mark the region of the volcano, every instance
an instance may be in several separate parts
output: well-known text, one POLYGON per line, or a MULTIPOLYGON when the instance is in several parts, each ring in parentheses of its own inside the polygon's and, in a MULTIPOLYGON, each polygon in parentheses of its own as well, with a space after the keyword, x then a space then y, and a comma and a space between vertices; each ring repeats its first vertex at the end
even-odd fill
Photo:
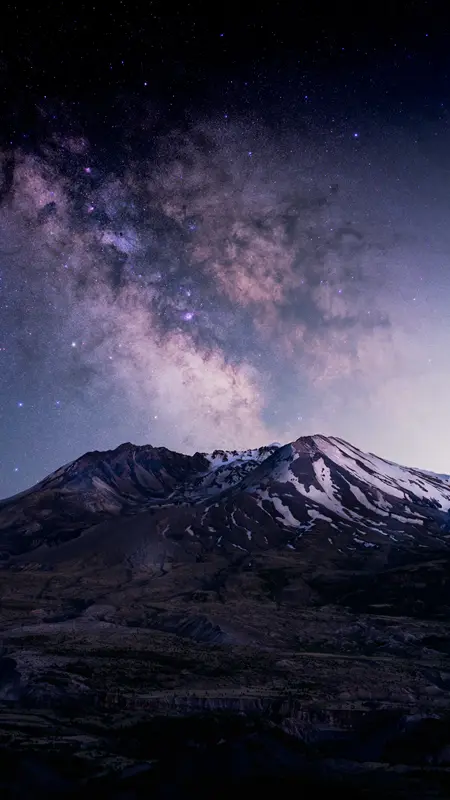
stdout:
POLYGON ((448 550, 449 540, 450 481, 448 477, 402 466, 363 452, 341 439, 317 435, 300 438, 283 446, 277 443, 243 451, 217 450, 210 454, 182 455, 163 448, 125 444, 112 451, 89 453, 56 471, 33 488, 0 503, 0 546, 3 563, 53 562, 74 558, 103 558, 106 563, 116 563, 125 558, 137 566, 151 566, 164 550, 166 557, 181 562, 208 554, 233 554, 307 549, 315 540, 320 541, 323 557, 336 553, 349 556, 371 550, 373 558, 390 560, 404 556, 412 550, 448 550))

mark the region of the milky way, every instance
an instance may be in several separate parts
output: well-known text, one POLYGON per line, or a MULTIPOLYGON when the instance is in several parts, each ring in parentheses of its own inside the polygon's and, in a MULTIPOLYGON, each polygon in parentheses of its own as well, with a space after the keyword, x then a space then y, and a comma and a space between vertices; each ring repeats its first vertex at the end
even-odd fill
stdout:
POLYGON ((388 128, 340 126, 339 135, 319 128, 275 130, 257 119, 224 114, 196 119, 165 133, 152 133, 151 120, 143 128, 140 145, 115 165, 86 136, 58 134, 34 151, 17 149, 2 154, 3 185, 0 212, 0 437, 2 444, 0 496, 17 491, 87 450, 112 448, 124 441, 162 445, 184 452, 259 445, 318 432, 339 436, 389 459, 440 471, 450 471, 447 389, 450 383, 449 246, 446 175, 450 165, 443 143, 424 134, 419 143, 409 132, 388 128))

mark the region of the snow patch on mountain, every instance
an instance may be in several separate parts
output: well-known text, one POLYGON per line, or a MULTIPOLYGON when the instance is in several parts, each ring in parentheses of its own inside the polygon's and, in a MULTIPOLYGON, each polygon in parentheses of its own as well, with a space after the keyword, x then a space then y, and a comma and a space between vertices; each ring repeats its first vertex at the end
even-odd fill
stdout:
POLYGON ((450 507, 450 486, 444 488, 442 479, 434 478, 431 473, 428 480, 424 477, 424 473, 388 461, 371 454, 366 454, 347 443, 333 437, 328 440, 323 437, 316 437, 321 439, 321 447, 336 463, 340 464, 366 484, 372 485, 381 491, 398 498, 405 499, 407 494, 422 499, 436 501, 442 509, 447 511, 450 507))
POLYGON ((358 487, 348 483, 350 490, 355 497, 358 501, 360 503, 368 509, 376 513, 384 516, 388 516, 388 512, 381 508, 371 503, 363 492, 358 487))
POLYGON ((261 463, 280 447, 279 443, 275 443, 268 446, 240 451, 234 450, 216 450, 209 454, 203 454, 210 464, 213 470, 224 466, 233 464, 235 466, 249 461, 257 463, 261 463))
POLYGON ((336 495, 332 492, 332 483, 329 481, 327 473, 324 482, 327 486, 329 494, 323 488, 319 489, 312 485, 306 488, 304 484, 300 483, 297 477, 293 475, 291 480, 300 494, 312 502, 327 509, 336 515, 347 520, 351 520, 351 518, 336 495))

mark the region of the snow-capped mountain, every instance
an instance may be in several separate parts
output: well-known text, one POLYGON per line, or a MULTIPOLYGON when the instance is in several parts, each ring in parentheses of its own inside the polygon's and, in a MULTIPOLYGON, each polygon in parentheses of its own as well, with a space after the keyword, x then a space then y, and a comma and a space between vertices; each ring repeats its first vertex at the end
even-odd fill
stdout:
POLYGON ((245 451, 215 451, 210 454, 181 455, 162 448, 125 444, 113 451, 89 453, 56 471, 30 490, 0 503, 0 549, 4 562, 84 557, 93 552, 107 558, 127 558, 140 563, 160 557, 162 551, 173 559, 200 558, 207 552, 234 554, 275 548, 298 550, 315 542, 342 554, 422 548, 450 548, 450 483, 447 477, 417 469, 403 467, 362 451, 339 438, 313 435, 285 445, 275 444, 245 451))

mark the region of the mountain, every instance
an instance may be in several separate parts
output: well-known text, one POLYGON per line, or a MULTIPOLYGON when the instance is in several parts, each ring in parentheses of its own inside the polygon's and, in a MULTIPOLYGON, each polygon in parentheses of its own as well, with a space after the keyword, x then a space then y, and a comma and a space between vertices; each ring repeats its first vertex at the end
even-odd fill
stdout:
POLYGON ((110 797, 174 797, 227 795, 245 781, 248 789, 272 785, 303 794, 339 788, 349 797, 448 798, 450 788, 450 477, 401 466, 360 450, 339 438, 316 435, 248 450, 181 455, 162 447, 123 445, 112 451, 88 453, 53 473, 31 489, 0 502, 0 743, 0 791, 7 796, 31 796, 41 791, 59 796, 110 797))
POLYGON ((113 451, 89 453, 55 472, 28 491, 0 503, 0 553, 4 563, 57 560, 96 553, 107 561, 127 558, 142 566, 162 557, 160 551, 179 561, 211 553, 250 553, 273 549, 303 549, 311 538, 319 536, 325 550, 348 555, 369 549, 390 557, 415 548, 448 550, 449 536, 450 483, 445 476, 401 466, 363 452, 339 438, 314 435, 283 446, 278 443, 252 450, 236 451, 217 450, 210 454, 181 455, 162 448, 124 444, 113 451), (127 536, 122 534, 125 517, 127 536))

